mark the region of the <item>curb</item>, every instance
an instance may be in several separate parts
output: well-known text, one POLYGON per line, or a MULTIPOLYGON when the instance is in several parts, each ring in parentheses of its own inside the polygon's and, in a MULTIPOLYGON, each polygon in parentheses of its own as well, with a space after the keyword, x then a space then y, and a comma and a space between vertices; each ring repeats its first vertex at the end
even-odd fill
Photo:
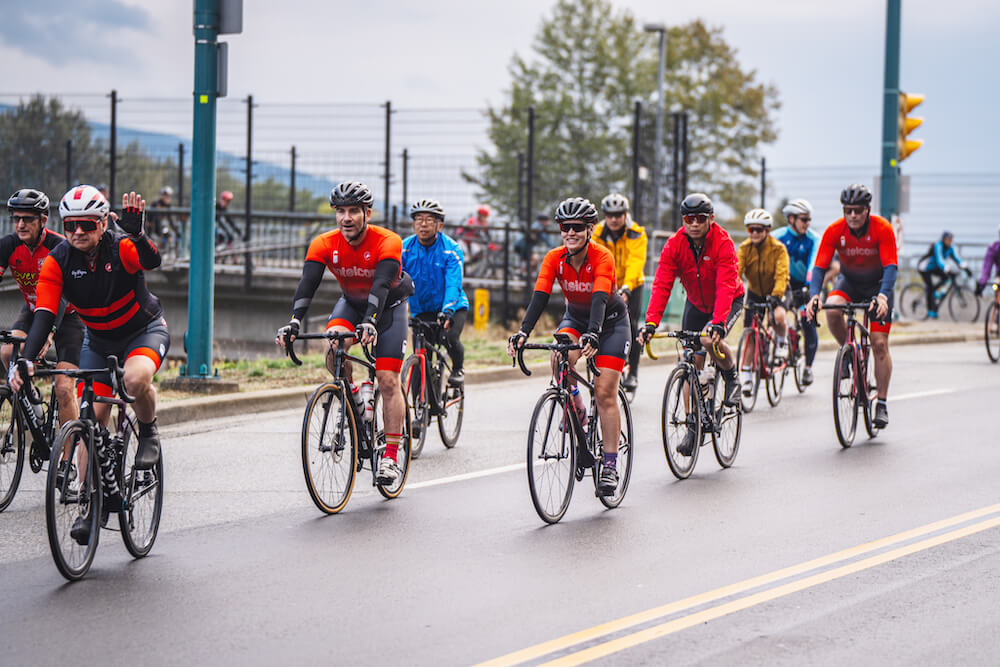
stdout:
MULTIPOLYGON (((159 424, 167 426, 194 421, 302 407, 315 388, 315 384, 287 388, 184 399, 163 404, 157 407, 157 419, 159 424)), ((466 371, 466 384, 480 384, 493 382, 521 380, 525 377, 518 368, 502 367, 470 370, 466 371)), ((969 342, 979 341, 982 337, 962 334, 901 336, 892 340, 892 346, 969 342)), ((677 354, 673 349, 661 354, 657 360, 644 357, 641 365, 658 365, 676 362, 677 354)), ((820 342, 819 351, 830 351, 838 349, 836 342, 827 340, 820 342)), ((542 362, 527 366, 532 372, 548 370, 550 364, 542 362)))

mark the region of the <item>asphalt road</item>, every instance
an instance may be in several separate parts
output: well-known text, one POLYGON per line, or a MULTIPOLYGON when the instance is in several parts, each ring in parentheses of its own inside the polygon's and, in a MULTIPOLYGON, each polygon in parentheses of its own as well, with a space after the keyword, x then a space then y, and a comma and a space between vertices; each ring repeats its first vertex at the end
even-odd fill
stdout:
POLYGON ((0 517, 0 664, 276 664, 469 664, 496 659, 495 663, 718 664, 997 664, 1000 660, 1000 485, 1000 452, 995 425, 1000 368, 987 362, 980 343, 896 347, 889 429, 844 451, 836 444, 830 406, 831 353, 819 355, 816 383, 802 396, 788 384, 784 401, 772 410, 763 398, 746 421, 736 466, 721 471, 706 448, 691 479, 677 483, 666 468, 659 435, 659 399, 669 366, 646 367, 634 409, 637 443, 632 485, 621 507, 607 512, 583 483, 562 523, 547 527, 536 517, 528 496, 523 453, 526 425, 545 378, 470 387, 462 441, 448 452, 432 433, 400 499, 385 502, 368 484, 365 470, 344 513, 325 518, 314 508, 303 486, 299 449, 300 410, 259 414, 170 428, 164 434, 167 491, 161 533, 149 558, 132 561, 113 532, 105 531, 93 568, 84 581, 66 585, 51 561, 45 536, 41 477, 27 473, 17 499, 0 517))

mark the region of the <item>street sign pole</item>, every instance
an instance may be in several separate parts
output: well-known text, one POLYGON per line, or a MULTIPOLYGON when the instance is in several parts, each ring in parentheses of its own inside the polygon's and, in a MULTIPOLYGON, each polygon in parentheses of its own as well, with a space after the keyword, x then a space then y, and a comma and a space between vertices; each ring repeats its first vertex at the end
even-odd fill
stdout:
POLYGON ((898 163, 899 111, 900 32, 901 24, 901 0, 887 0, 887 15, 885 49, 885 60, 882 145, 880 190, 881 214, 889 220, 898 213, 898 181, 899 167, 898 163))

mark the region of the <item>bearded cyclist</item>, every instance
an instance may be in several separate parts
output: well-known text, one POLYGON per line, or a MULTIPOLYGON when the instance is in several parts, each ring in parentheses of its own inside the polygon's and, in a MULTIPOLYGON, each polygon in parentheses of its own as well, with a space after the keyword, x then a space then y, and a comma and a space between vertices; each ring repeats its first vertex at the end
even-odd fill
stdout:
MULTIPOLYGON (((641 314, 645 265, 648 241, 644 228, 631 219, 629 201, 623 194, 611 193, 602 200, 601 207, 605 217, 593 230, 593 239, 611 251, 615 259, 617 285, 619 294, 627 304, 633 339, 638 333, 638 319, 641 314)), ((629 372, 623 383, 625 390, 635 391, 638 383, 637 377, 641 348, 633 344, 629 354, 629 372)))
MULTIPOLYGON (((382 398, 386 443, 385 453, 378 465, 376 480, 379 484, 390 485, 400 478, 402 471, 397 462, 398 448, 402 438, 405 408, 399 377, 403 359, 407 332, 407 299, 413 292, 412 282, 401 266, 402 239, 395 232, 369 223, 373 207, 373 194, 366 184, 349 181, 340 183, 331 191, 330 204, 335 211, 338 228, 315 237, 308 248, 300 282, 294 295, 291 321, 279 330, 275 340, 283 348, 298 335, 312 299, 327 268, 336 278, 343 293, 330 315, 326 328, 339 333, 354 332, 359 342, 374 347, 376 376, 382 398)), ((333 372, 333 349, 339 344, 331 339, 327 362, 328 369, 333 372)), ((352 382, 352 369, 349 363, 345 371, 356 396, 359 390, 352 382)))
MULTIPOLYGON (((700 343, 703 348, 714 347, 724 356, 716 361, 725 382, 724 403, 729 406, 738 406, 740 389, 737 379, 734 355, 724 339, 742 311, 745 289, 739 278, 736 248, 728 232, 715 222, 714 207, 708 196, 702 193, 691 193, 679 204, 684 227, 664 244, 654 278, 644 326, 636 341, 642 346, 651 339, 661 320, 676 279, 680 280, 687 293, 682 320, 682 329, 702 332, 700 343)), ((695 447, 696 430, 689 428, 683 443, 677 451, 688 457, 695 447)), ((696 364, 700 370, 705 365, 705 349, 697 352, 696 364)))
MULTIPOLYGON (((558 280, 566 302, 566 310, 556 332, 565 333, 582 346, 582 350, 570 352, 569 363, 574 367, 581 355, 593 359, 601 372, 594 380, 594 394, 604 436, 603 451, 604 464, 598 483, 598 493, 603 496, 613 496, 619 482, 617 463, 620 418, 617 395, 620 378, 630 345, 631 331, 624 302, 615 289, 615 262, 611 252, 591 239, 591 234, 598 217, 596 207, 587 199, 577 197, 564 200, 556 209, 555 215, 564 245, 549 251, 542 262, 533 293, 519 331, 509 337, 508 352, 512 358, 524 344, 547 304, 554 282, 558 280)), ((574 406, 584 424, 586 411, 577 386, 573 382, 572 390, 574 406)), ((553 373, 557 367, 557 355, 552 353, 553 373)))
MULTIPOLYGON (((832 305, 854 302, 871 301, 875 316, 870 324, 871 344, 875 359, 875 374, 878 397, 873 424, 880 429, 886 428, 888 421, 886 399, 892 372, 892 361, 889 351, 888 337, 890 330, 894 287, 898 271, 896 239, 891 224, 883 217, 871 214, 872 191, 863 184, 853 184, 842 190, 841 197, 844 216, 831 224, 823 233, 810 283, 810 301, 807 307, 807 317, 814 318, 820 306, 820 296, 826 272, 835 251, 840 256, 841 272, 825 303, 832 305)), ((844 312, 830 309, 827 313, 827 324, 839 345, 844 345, 847 333, 844 312)))
MULTIPOLYGON (((783 207, 782 211, 788 221, 788 225, 774 232, 773 236, 786 246, 789 256, 789 284, 791 292, 790 306, 795 309, 801 308, 808 302, 809 292, 809 277, 814 265, 821 238, 809 227, 814 213, 811 205, 806 199, 796 199, 789 202, 783 207)), ((812 368, 818 347, 818 336, 815 322, 804 318, 801 322, 805 352, 805 366, 802 379, 804 385, 812 384, 814 378, 812 368)))

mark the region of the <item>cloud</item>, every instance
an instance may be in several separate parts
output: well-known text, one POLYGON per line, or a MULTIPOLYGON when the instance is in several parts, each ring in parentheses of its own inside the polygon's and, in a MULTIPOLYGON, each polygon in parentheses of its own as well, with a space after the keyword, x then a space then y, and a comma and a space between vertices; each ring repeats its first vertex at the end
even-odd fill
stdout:
POLYGON ((0 25, 0 40, 15 49, 54 65, 64 65, 83 62, 102 63, 114 63, 135 61, 129 50, 117 45, 122 30, 150 33, 152 29, 150 16, 146 9, 127 5, 119 0, 35 0, 30 11, 7 11, 0 25))

